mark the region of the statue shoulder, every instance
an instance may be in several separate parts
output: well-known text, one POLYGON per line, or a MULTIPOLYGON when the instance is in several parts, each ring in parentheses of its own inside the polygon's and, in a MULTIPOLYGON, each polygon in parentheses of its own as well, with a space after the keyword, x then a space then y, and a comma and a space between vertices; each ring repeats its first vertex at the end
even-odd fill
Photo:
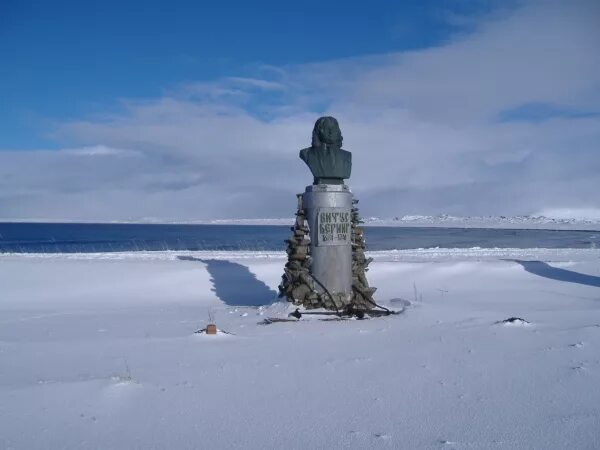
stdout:
POLYGON ((299 153, 299 157, 304 161, 307 162, 308 159, 310 154, 312 153, 312 147, 308 147, 308 148, 301 149, 299 153))
POLYGON ((344 159, 348 161, 351 161, 352 159, 352 153, 349 151, 347 151, 342 149, 340 150, 344 156, 344 159))

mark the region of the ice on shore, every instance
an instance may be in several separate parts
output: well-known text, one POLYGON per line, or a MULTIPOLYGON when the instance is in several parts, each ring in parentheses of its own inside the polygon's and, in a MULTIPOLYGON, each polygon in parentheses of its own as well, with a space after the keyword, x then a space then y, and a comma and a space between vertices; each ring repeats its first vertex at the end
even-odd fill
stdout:
POLYGON ((276 252, 139 252, 123 254, 0 255, 0 448, 30 449, 235 448, 410 448, 545 449, 598 448, 600 430, 600 250, 486 249, 431 249, 376 253, 369 276, 381 302, 392 308, 406 308, 403 315, 364 321, 325 322, 314 320, 258 326, 266 316, 286 317, 290 307, 275 301, 285 255, 276 252), (202 336, 193 333, 209 324, 209 316, 230 335, 202 336), (500 322, 510 318, 524 319, 530 326, 503 326, 500 322))
MULTIPOLYGON (((558 230, 600 230, 600 216, 598 210, 548 210, 536 215, 502 216, 491 215, 483 216, 455 216, 447 214, 425 215, 406 214, 395 217, 381 217, 373 216, 364 218, 365 224, 373 226, 410 227, 481 228, 506 229, 535 229, 558 230)), ((294 218, 290 216, 277 218, 239 218, 217 219, 176 220, 154 217, 144 217, 127 220, 104 222, 107 223, 164 224, 198 224, 221 225, 280 225, 289 226, 293 224, 294 218)), ((45 218, 36 219, 14 218, 3 218, 4 222, 35 222, 52 223, 53 220, 45 218)), ((76 223, 85 223, 87 221, 77 220, 76 223)), ((89 221, 88 223, 98 223, 98 221, 89 221)))

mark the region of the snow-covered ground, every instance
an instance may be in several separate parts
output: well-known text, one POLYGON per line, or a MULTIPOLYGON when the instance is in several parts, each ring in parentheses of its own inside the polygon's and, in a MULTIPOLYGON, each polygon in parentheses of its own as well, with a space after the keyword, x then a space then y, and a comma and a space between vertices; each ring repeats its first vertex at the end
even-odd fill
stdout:
MULTIPOLYGON (((462 217, 443 214, 438 215, 407 215, 389 218, 371 217, 364 217, 365 225, 376 226, 407 227, 437 227, 460 228, 485 228, 508 229, 539 229, 562 230, 600 230, 600 218, 594 217, 549 217, 541 215, 537 216, 470 216, 462 217)), ((294 218, 281 218, 247 219, 242 218, 238 219, 220 219, 185 222, 188 223, 242 225, 289 225, 293 223, 294 218)), ((163 221, 154 220, 154 222, 163 223, 163 221)))
MULTIPOLYGON (((516 216, 512 217, 500 216, 476 216, 460 217, 442 214, 433 216, 423 215, 408 215, 391 218, 369 217, 364 218, 365 225, 372 226, 409 227, 436 227, 459 228, 483 228, 506 229, 539 229, 562 230, 600 230, 600 219, 594 218, 555 218, 543 216, 516 216)), ((288 225, 294 221, 290 218, 276 218, 274 219, 228 219, 204 221, 201 223, 214 224, 255 225, 288 225)))
POLYGON ((540 216, 476 216, 460 217, 442 214, 433 216, 421 215, 409 215, 388 219, 373 217, 368 218, 364 221, 369 225, 376 226, 423 227, 473 228, 525 229, 577 230, 600 230, 600 219, 594 218, 564 218, 540 216))
POLYGON ((0 255, 0 449, 43 449, 352 448, 461 449, 599 449, 600 445, 600 250, 431 249, 371 253, 376 258, 368 275, 380 302, 405 312, 398 316, 362 321, 327 322, 318 320, 258 325, 266 317, 286 317, 289 307, 273 301, 285 259, 281 252, 167 252, 71 255, 0 255), (210 312, 220 329, 233 333, 214 336, 193 334, 207 323, 210 312), (514 316, 530 322, 496 323, 514 316))

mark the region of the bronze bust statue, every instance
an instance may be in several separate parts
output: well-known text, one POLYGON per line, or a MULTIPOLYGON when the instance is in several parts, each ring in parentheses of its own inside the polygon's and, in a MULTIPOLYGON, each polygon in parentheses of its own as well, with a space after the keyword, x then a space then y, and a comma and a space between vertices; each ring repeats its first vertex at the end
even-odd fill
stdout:
POLYGON ((314 177, 314 184, 343 184, 345 179, 349 179, 351 172, 351 152, 341 149, 342 143, 342 135, 337 120, 333 117, 321 117, 316 122, 313 130, 311 147, 300 150, 300 157, 309 167, 314 177))

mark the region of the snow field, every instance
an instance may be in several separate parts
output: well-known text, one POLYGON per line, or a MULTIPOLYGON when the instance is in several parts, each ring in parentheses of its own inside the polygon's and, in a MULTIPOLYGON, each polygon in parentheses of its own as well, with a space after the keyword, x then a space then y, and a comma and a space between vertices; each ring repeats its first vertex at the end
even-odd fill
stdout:
POLYGON ((66 448, 182 448, 295 448, 528 449, 599 448, 600 432, 600 250, 561 251, 526 250, 495 252, 489 249, 457 251, 379 252, 368 274, 380 302, 405 312, 399 316, 362 321, 325 322, 314 319, 293 323, 258 325, 266 316, 286 317, 289 306, 273 302, 285 258, 279 254, 243 252, 168 252, 110 255, 0 255, 0 448, 31 449, 66 448), (207 325, 210 312, 220 328, 234 335, 205 336, 193 332, 207 325), (495 323, 514 316, 530 321, 529 326, 495 323), (514 260, 551 261, 531 266, 514 260))

